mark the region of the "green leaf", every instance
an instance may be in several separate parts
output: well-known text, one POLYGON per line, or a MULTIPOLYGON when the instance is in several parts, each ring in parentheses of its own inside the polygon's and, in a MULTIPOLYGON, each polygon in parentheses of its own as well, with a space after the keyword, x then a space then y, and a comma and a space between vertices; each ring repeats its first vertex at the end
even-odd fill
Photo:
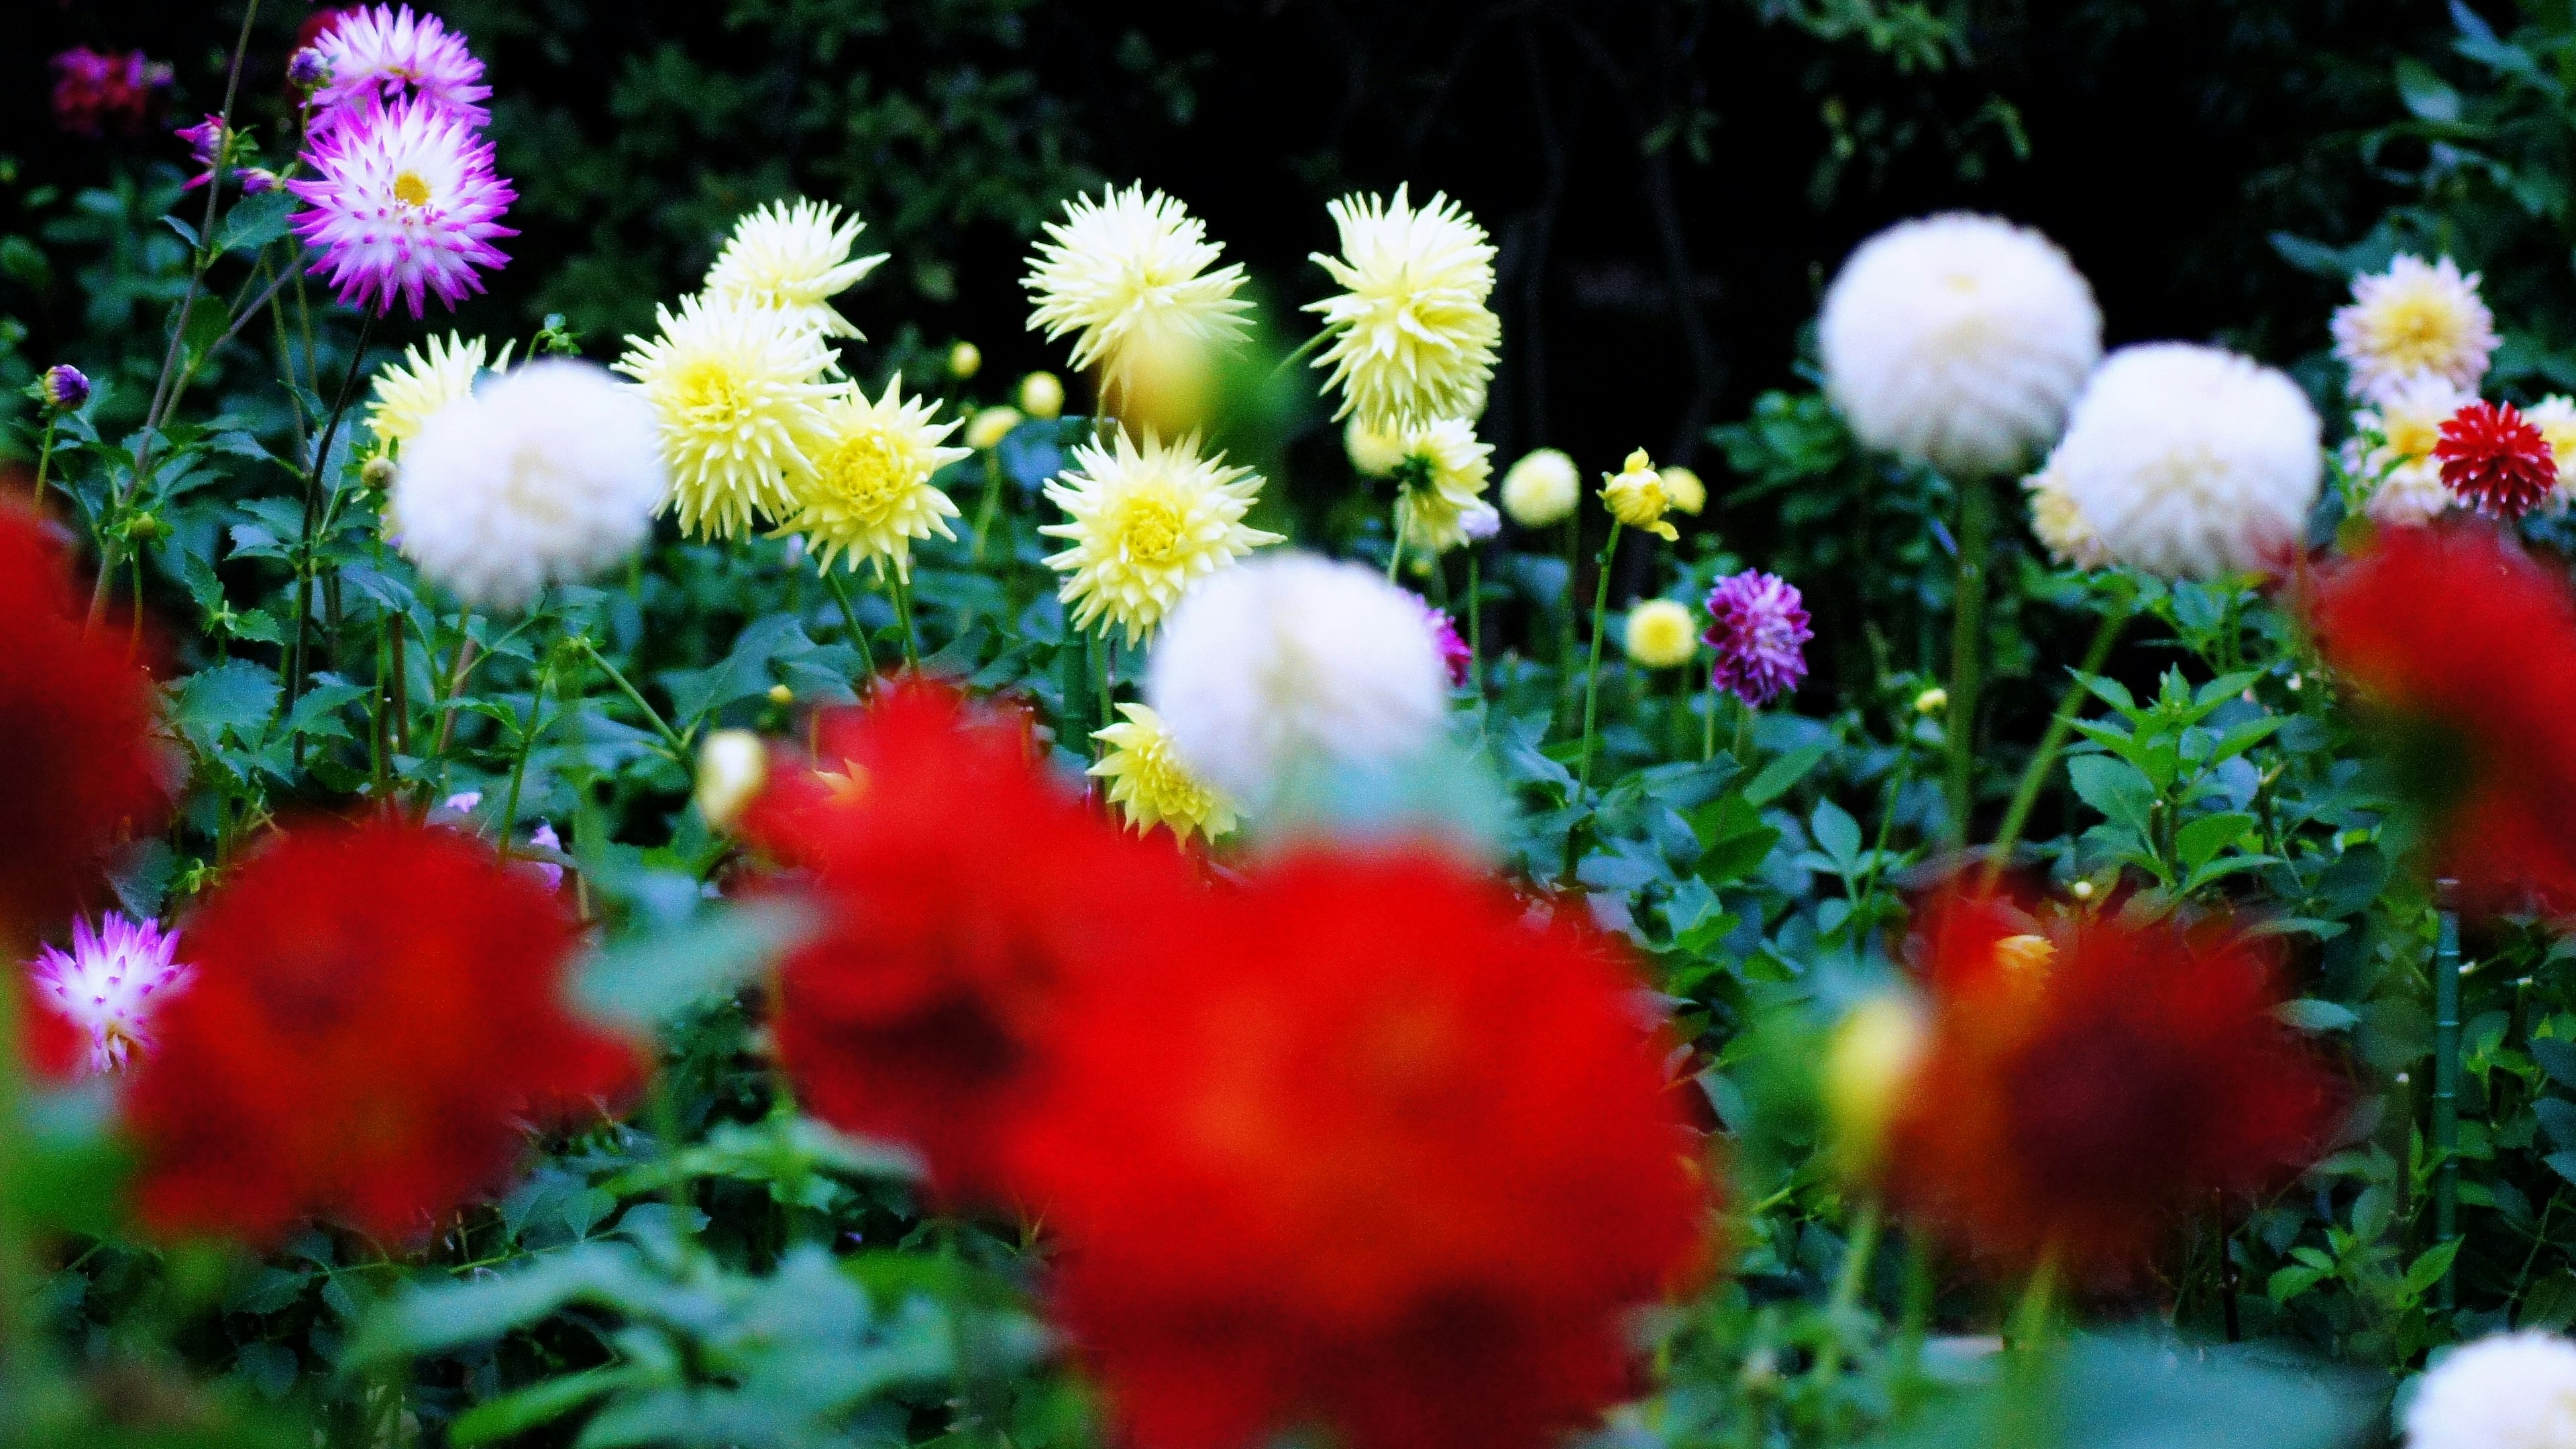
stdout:
POLYGON ((2069 779, 2081 799, 2105 817, 2136 832, 2142 839, 2149 835, 2154 792, 2144 775, 2125 762, 2102 755, 2077 756, 2068 762, 2069 779))
POLYGON ((2396 62, 2395 77, 2400 96, 2408 111, 2421 120, 2445 125, 2459 122, 2462 112, 2462 102, 2458 92, 2420 60, 2408 55, 2396 62))
POLYGON ((603 1394, 650 1381, 645 1372, 635 1365, 615 1365, 548 1380, 482 1404, 458 1416, 448 1429, 448 1442, 463 1449, 523 1432, 579 1409, 603 1394))
POLYGON ((1743 790, 1743 799, 1757 808, 1770 804, 1799 783, 1825 758, 1834 743, 1830 740, 1819 740, 1774 760, 1764 767, 1743 790))
POLYGON ((808 908, 782 899, 713 906, 676 928, 626 938, 598 952, 581 968, 577 996, 583 1008, 603 1021, 646 1030, 713 997, 730 994, 807 934, 813 924, 808 908))
POLYGON ((1856 821, 1839 806, 1830 801, 1821 801, 1810 818, 1810 831, 1817 844, 1832 861, 1837 872, 1847 879, 1858 875, 1862 848, 1862 832, 1856 821))
POLYGON ((2455 1238, 2447 1242, 2439 1244, 2419 1255, 2405 1273, 2404 1284, 2409 1294, 2420 1298, 2448 1271, 2464 1242, 2465 1238, 2455 1238))
POLYGON ((2529 1038, 2525 1048, 2551 1080, 2564 1088, 2576 1090, 2576 1044, 2552 1038, 2529 1038))
POLYGON ((2237 812, 2220 812, 2190 820, 2176 831, 2175 848, 2187 870, 2196 871, 2228 845, 2241 837, 2257 823, 2253 815, 2237 812))
POLYGON ((230 730, 248 743, 273 713, 281 685, 269 669, 248 661, 234 660, 187 677, 174 692, 173 721, 206 741, 216 741, 221 731, 230 730))
POLYGON ((2359 1015, 2350 1008, 2333 1002, 2310 998, 2304 998, 2283 1003, 2274 1013, 2279 1019, 2299 1029, 2315 1032, 2345 1031, 2359 1022, 2359 1015))
POLYGON ((286 233, 295 198, 282 188, 242 199, 227 212, 218 230, 215 245, 217 252, 255 250, 276 241, 286 233))

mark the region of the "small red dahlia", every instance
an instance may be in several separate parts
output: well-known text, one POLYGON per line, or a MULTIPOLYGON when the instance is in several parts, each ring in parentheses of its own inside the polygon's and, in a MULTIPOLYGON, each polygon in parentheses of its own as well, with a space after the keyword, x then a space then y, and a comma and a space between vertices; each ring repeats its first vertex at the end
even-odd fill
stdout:
POLYGON ((1910 1217, 1990 1261, 2025 1270, 2048 1258, 2084 1280, 2117 1280, 2136 1270, 2179 1216, 2218 1193, 2249 1196, 2292 1177, 2322 1149, 2341 1091, 2304 1042, 2273 1015, 2281 998, 2269 949, 2219 917, 2138 920, 2122 910, 2043 910, 2005 897, 1962 891, 1933 898, 1921 913, 1911 955, 1931 999, 1931 1030, 1890 1129, 1885 1175, 1890 1199, 1910 1217))
POLYGON ((0 505, 0 818, 10 825, 0 844, 0 937, 22 946, 57 924, 100 884, 113 850, 134 835, 157 830, 171 804, 154 738, 157 692, 123 625, 87 626, 67 561, 32 514, 0 505))
POLYGON ((2561 570, 2538 562, 2492 525, 2465 520, 2435 527, 2382 529, 2366 547, 2319 570, 2299 601, 2308 628, 2327 663, 2350 689, 2404 796, 2411 804, 2435 874, 2456 879, 2463 904, 2478 910, 2576 911, 2576 601, 2561 570))
POLYGON ((2480 513, 2513 521, 2542 505, 2555 490, 2557 479, 2556 457, 2542 433, 2510 404, 2493 404, 2481 400, 2468 403, 2442 425, 2435 454, 2445 486, 2480 513))
POLYGON ((1687 1280, 1702 1252, 1708 1187, 1678 1100, 1666 1090, 1654 1014, 1622 952, 1588 927, 1536 918, 1504 888, 1431 853, 1289 856, 1218 898, 1196 932, 1129 938, 1130 972, 1073 998, 1045 1097, 1026 1115, 1017 1155, 1033 1208, 1060 1237, 1053 1303, 1142 1449, 1209 1449, 1264 1443, 1273 1430, 1323 1425, 1348 1449, 1538 1449, 1631 1389, 1624 1315, 1687 1280))
POLYGON ((825 931, 781 964, 773 1028, 781 1063, 805 1107, 842 1130, 909 1143, 924 1152, 934 1188, 951 1201, 993 1203, 1008 1199, 995 1148, 1021 1102, 1068 982, 1120 966, 1130 925, 1191 908, 1198 886, 1170 846, 1125 837, 1045 770, 1021 715, 972 701, 946 684, 910 678, 886 687, 870 705, 825 712, 813 722, 814 756, 779 758, 739 824, 744 837, 794 872, 775 886, 805 888, 826 913, 825 931))
POLYGON ((524 1139, 523 1118, 566 1118, 632 1085, 640 1063, 634 1045, 574 1018, 563 998, 578 929, 554 892, 470 834, 382 817, 358 824, 314 823, 282 832, 237 866, 185 928, 197 982, 159 1018, 160 1045, 128 1082, 122 1107, 142 1163, 138 1202, 144 1220, 162 1234, 215 1233, 266 1243, 309 1214, 331 1214, 380 1239, 417 1239, 440 1216, 503 1183, 524 1139))

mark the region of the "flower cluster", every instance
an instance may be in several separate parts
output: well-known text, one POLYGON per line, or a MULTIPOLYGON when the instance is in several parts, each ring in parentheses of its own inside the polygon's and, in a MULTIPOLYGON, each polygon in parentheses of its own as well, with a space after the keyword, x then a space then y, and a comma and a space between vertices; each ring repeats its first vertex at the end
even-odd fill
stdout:
POLYGON ((109 55, 80 46, 56 54, 49 63, 55 79, 50 98, 54 122, 65 133, 95 139, 112 129, 130 137, 142 132, 165 101, 175 79, 170 65, 150 60, 141 50, 109 55))

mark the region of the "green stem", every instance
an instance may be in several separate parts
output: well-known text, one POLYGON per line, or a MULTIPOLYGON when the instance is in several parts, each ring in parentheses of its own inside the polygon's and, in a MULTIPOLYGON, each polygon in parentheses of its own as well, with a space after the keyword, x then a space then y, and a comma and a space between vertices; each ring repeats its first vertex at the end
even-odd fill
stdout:
POLYGON ((988 532, 995 518, 1004 481, 1000 472, 997 453, 988 448, 984 453, 985 489, 973 530, 970 561, 978 565, 982 562, 988 532))
MULTIPOLYGON (((1826 1341, 1818 1351, 1814 1372, 1818 1395, 1828 1393, 1843 1369, 1845 1324, 1855 1310, 1881 1238, 1881 1208, 1875 1197, 1863 1204, 1846 1247, 1844 1259, 1825 1312, 1826 1341)), ((1830 1404, 1826 1409, 1829 1429, 1834 1416, 1830 1404)))
POLYGON ((1623 525, 1614 518, 1598 563, 1598 578, 1592 612, 1592 630, 1584 694, 1583 730, 1578 760, 1577 785, 1587 786, 1595 746, 1598 676, 1604 641, 1607 596, 1609 592, 1612 572, 1611 564, 1623 525))
MULTIPOLYGON (((301 535, 297 552, 297 576, 291 637, 292 645, 287 689, 280 702, 280 711, 291 713, 306 681, 307 640, 314 575, 314 535, 323 477, 337 433, 350 401, 377 315, 371 312, 365 316, 333 408, 305 474, 301 535)), ((301 762, 301 737, 296 744, 297 763, 301 762)))
POLYGON ((1484 687, 1481 665, 1481 612, 1480 549, 1472 543, 1467 552, 1467 611, 1471 662, 1470 685, 1481 697, 1484 687))
MULTIPOLYGON (((43 1351, 33 1313, 35 1278, 30 1245, 9 1193, 0 1193, 0 1439, 15 1442, 21 1416, 32 1399, 36 1357, 43 1351)), ((0 1184, 18 1181, 18 1158, 23 1140, 22 1007, 27 996, 14 981, 0 984, 0 1184)), ((15 963, 27 956, 13 937, 6 960, 15 963)))
POLYGON ((2010 1316, 2005 1335, 2007 1347, 2026 1357, 2047 1346, 2054 1332, 2054 1308, 2058 1271, 2055 1253, 2051 1251, 2043 1256, 2033 1271, 2010 1316))
MULTIPOLYGON (((2125 600, 2104 615, 2039 744, 2025 768, 1988 857, 1987 878, 1990 884, 2007 865, 2040 793, 2051 774, 2088 691, 2088 678, 2099 674, 2131 614, 2129 605, 2125 600)), ((1958 720, 1956 694, 1951 701, 1953 721, 1958 720)))
POLYGON ((901 624, 905 660, 908 667, 917 668, 919 664, 918 640, 914 622, 908 580, 900 569, 885 576, 889 600, 901 624))
MULTIPOLYGON (((1108 632, 1109 624, 1104 620, 1100 630, 1087 636, 1087 646, 1096 693, 1100 728, 1107 729, 1116 723, 1115 687, 1113 663, 1113 646, 1108 632)), ((1099 748, 1105 752, 1105 744, 1099 748)))
MULTIPOLYGON (((2432 1100, 2432 1135, 2437 1164, 2435 1174, 2435 1231, 2437 1244, 2450 1242, 2458 1236, 2458 1098, 2461 1069, 2461 956, 2457 913, 2444 909, 2437 914, 2437 941, 2433 964, 2435 1007, 2434 1040, 2434 1090, 2432 1100)), ((2456 1306, 2456 1270, 2446 1270, 2438 1288, 2437 1305, 2446 1311, 2456 1306)))
POLYGON ((541 667, 533 683, 528 713, 513 763, 499 824, 499 851, 505 859, 510 856, 525 772, 536 743, 543 733, 541 722, 546 693, 550 680, 550 672, 541 667))
POLYGON ((36 509, 41 513, 56 432, 58 417, 49 409, 40 447, 38 467, 36 471, 32 502, 36 509))
POLYGON ((684 765, 689 763, 688 744, 613 664, 598 651, 595 644, 585 636, 576 636, 573 642, 597 665, 645 717, 663 741, 672 758, 684 765))
POLYGON ((1702 763, 1713 761, 1716 741, 1716 718, 1719 708, 1719 698, 1712 671, 1708 686, 1703 692, 1705 707, 1703 718, 1702 743, 1702 763))
POLYGON ((1392 530, 1392 540, 1386 578, 1388 583, 1393 584, 1397 583, 1399 568, 1403 557, 1404 545, 1404 529, 1400 516, 1392 530))
POLYGON ((1921 1360, 1933 1308, 1936 1288, 1929 1241, 1921 1233, 1907 1233, 1906 1269, 1899 1331, 1895 1346, 1891 1396, 1898 1420, 1902 1420, 1922 1389, 1921 1360))
POLYGON ((867 666, 867 672, 872 678, 878 673, 870 639, 858 616, 854 602, 842 573, 827 567, 822 575, 839 608, 851 639, 861 650, 867 666))
POLYGON ((1945 783, 1949 806, 1949 838, 1955 848, 1967 844, 1974 806, 1975 770, 1974 740, 1984 647, 1983 637, 1992 505, 1988 480, 1980 476, 1956 480, 1959 508, 1956 543, 1958 550, 1947 727, 1945 731, 1946 764, 1945 783))

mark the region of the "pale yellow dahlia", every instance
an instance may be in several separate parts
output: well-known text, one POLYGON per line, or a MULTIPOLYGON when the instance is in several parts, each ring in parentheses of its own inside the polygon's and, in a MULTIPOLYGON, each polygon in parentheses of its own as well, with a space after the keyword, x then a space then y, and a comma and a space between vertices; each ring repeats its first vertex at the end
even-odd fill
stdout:
POLYGON ((1471 423, 1462 419, 1448 419, 1406 428, 1399 434, 1399 472, 1405 481, 1396 503, 1397 524, 1407 547, 1437 553, 1466 543, 1475 536, 1490 536, 1499 519, 1484 497, 1491 475, 1490 446, 1476 437, 1471 423))
POLYGON ((1624 525, 1643 529, 1669 541, 1677 539, 1677 531, 1663 516, 1672 503, 1661 478, 1644 449, 1637 449, 1628 456, 1619 475, 1605 475, 1600 495, 1614 518, 1624 525))
POLYGON ((1479 408, 1495 362, 1501 323, 1486 304, 1494 284, 1494 250, 1482 228, 1443 194, 1417 210, 1401 186, 1392 200, 1352 195, 1328 205, 1340 233, 1341 256, 1311 255, 1345 291, 1304 309, 1321 314, 1329 345, 1312 365, 1330 369, 1329 383, 1342 389, 1343 401, 1335 419, 1355 414, 1373 426, 1391 428, 1438 418, 1472 416, 1479 408))
POLYGON ((907 578, 911 541, 933 535, 954 538, 945 521, 958 513, 953 501, 930 481, 945 465, 970 455, 967 448, 941 446, 959 422, 936 419, 937 405, 902 396, 899 373, 875 401, 855 386, 834 396, 823 408, 822 442, 813 455, 813 471, 796 487, 794 507, 777 532, 801 534, 822 571, 844 554, 850 570, 866 559, 881 579, 890 560, 899 578, 907 578))
POLYGON ((2431 265, 2412 255, 2399 255, 2386 272, 2354 278, 2351 303, 2338 310, 2331 321, 2336 353, 2349 369, 2351 392, 2378 399, 2392 386, 2417 376, 2437 376, 2464 390, 2476 389, 2499 342, 2491 313, 2480 296, 2478 274, 2463 275, 2448 256, 2431 265))
POLYGON ((1344 442, 1346 454, 1355 471, 1366 477, 1381 478, 1388 476, 1404 461, 1404 434, 1397 430, 1374 428, 1354 416, 1344 429, 1344 442))
POLYGON ((1036 302, 1028 324, 1052 341, 1074 332, 1071 360, 1075 368, 1099 367, 1104 394, 1124 395, 1137 383, 1139 368, 1170 365, 1176 355, 1201 357, 1244 334, 1249 303, 1234 296, 1244 278, 1239 264, 1209 270, 1223 250, 1205 239, 1205 226, 1178 201, 1157 190, 1149 195, 1139 183, 1122 192, 1112 186, 1097 201, 1082 196, 1067 204, 1063 222, 1047 223, 1023 284, 1036 302))
POLYGON ((2066 490, 2063 479, 2052 467, 2023 480, 2033 533, 2060 565, 2089 570, 2105 567, 2113 562, 2108 547, 2066 490))
POLYGON ((1699 628, 1688 605, 1668 599, 1654 599, 1639 604, 1630 611, 1623 633, 1623 647, 1631 661, 1651 669, 1673 668, 1688 663, 1695 656, 1699 642, 1699 628))
POLYGON ((710 295, 740 299, 776 308, 825 336, 857 338, 863 335, 828 304, 828 299, 850 288, 888 258, 883 253, 852 259, 851 253, 865 224, 854 215, 843 222, 839 206, 800 199, 794 203, 774 202, 741 217, 705 279, 710 295))
POLYGON ((1108 781, 1108 797, 1139 833, 1149 832, 1158 824, 1166 825, 1185 843, 1194 833, 1210 839, 1232 832, 1237 823, 1236 811, 1226 799, 1191 773, 1179 758, 1161 716, 1143 703, 1121 704, 1123 721, 1096 731, 1093 737, 1110 747, 1102 759, 1089 768, 1088 774, 1108 781))
POLYGON ((1694 517, 1702 512, 1706 502, 1706 490, 1704 482, 1694 470, 1676 464, 1661 469, 1659 475, 1672 508, 1694 517))
POLYGON ((975 451, 989 451, 999 446, 1024 420, 1023 415, 1015 408, 1007 406, 988 406, 977 412, 968 425, 965 441, 975 451))
POLYGON ((2425 372, 2385 385, 2373 406, 2353 413, 2354 435, 2344 443, 2342 458, 2345 468, 2371 488, 2365 511, 2378 522, 2398 525, 2426 522, 2448 510, 2455 500, 2441 476, 2441 463, 2435 455, 2443 424, 2475 398, 2443 377, 2425 372))
POLYGON ((2576 497, 2576 400, 2562 395, 2550 395, 2525 411, 2524 416, 2541 434, 2551 450, 2557 471, 2557 482, 2552 502, 2563 507, 2576 497))
POLYGON ((452 332, 444 339, 431 335, 422 344, 407 348, 401 361, 386 367, 376 375, 366 417, 371 431, 381 446, 394 450, 417 434, 429 416, 448 404, 469 395, 486 359, 486 341, 480 337, 467 342, 452 332))
POLYGON ((1263 482, 1247 468, 1222 466, 1222 458, 1202 459, 1196 436, 1168 444, 1149 431, 1141 448, 1123 430, 1110 448, 1076 445, 1073 467, 1045 488, 1046 496, 1068 514, 1068 522, 1044 526, 1039 532, 1071 543, 1045 561, 1066 576, 1059 597, 1074 609, 1075 627, 1085 629, 1104 618, 1122 629, 1131 643, 1146 637, 1195 582, 1223 568, 1253 549, 1281 537, 1242 524, 1263 482))
POLYGON ((791 507, 825 440, 822 409, 834 391, 820 380, 830 361, 819 334, 774 308, 737 299, 691 295, 676 313, 657 307, 660 334, 650 340, 629 337, 629 350, 614 366, 638 382, 654 409, 673 486, 670 502, 684 531, 696 536, 727 538, 791 507))

